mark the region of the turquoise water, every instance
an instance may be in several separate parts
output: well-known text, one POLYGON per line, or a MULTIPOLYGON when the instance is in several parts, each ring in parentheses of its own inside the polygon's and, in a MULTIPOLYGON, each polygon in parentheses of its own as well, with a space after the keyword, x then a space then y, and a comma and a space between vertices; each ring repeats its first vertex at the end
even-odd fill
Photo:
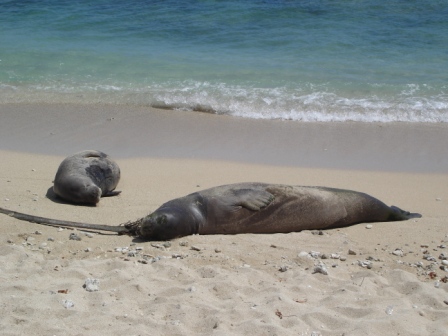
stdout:
POLYGON ((353 120, 369 122, 379 121, 448 122, 448 1, 393 0, 311 1, 262 0, 234 1, 191 0, 177 1, 62 1, 0 1, 0 102, 47 102, 106 103, 151 106, 203 111, 249 118, 284 119, 311 121, 340 121, 353 120))

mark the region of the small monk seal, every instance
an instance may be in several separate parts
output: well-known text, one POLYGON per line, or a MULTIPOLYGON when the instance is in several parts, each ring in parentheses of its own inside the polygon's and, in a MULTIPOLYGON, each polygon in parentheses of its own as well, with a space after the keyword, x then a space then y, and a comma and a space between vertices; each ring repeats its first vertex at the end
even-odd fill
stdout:
POLYGON ((420 218, 421 214, 404 211, 394 206, 389 207, 379 200, 367 194, 349 190, 320 187, 295 186, 260 183, 240 183, 220 186, 193 193, 187 196, 168 201, 151 214, 143 218, 117 226, 64 221, 35 216, 0 208, 0 212, 22 220, 48 225, 114 232, 137 236, 144 240, 167 240, 193 234, 229 234, 252 233, 285 233, 316 229, 328 229, 342 227, 364 222, 377 222, 406 220, 412 218, 420 218))
POLYGON ((189 195, 169 201, 152 213, 141 220, 138 225, 138 235, 143 238, 151 240, 167 240, 193 234, 229 234, 252 233, 281 233, 296 232, 304 230, 337 228, 364 222, 378 222, 403 220, 422 216, 404 211, 394 206, 390 207, 379 200, 367 194, 349 190, 320 187, 311 187, 258 183, 241 183, 237 184, 224 185, 193 193, 189 195))
POLYGON ((102 152, 94 150, 85 150, 68 157, 62 161, 55 176, 53 189, 56 195, 68 202, 80 204, 88 204, 93 205, 97 204, 102 196, 111 196, 118 195, 121 191, 114 191, 120 179, 120 170, 117 164, 106 154, 102 152))

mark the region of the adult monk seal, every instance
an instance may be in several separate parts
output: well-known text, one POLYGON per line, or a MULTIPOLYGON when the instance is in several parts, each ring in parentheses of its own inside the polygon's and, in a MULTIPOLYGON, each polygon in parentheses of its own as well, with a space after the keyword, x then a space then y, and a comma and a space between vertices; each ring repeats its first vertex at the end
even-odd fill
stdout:
POLYGON ((97 204, 102 196, 113 196, 119 194, 121 191, 114 191, 120 179, 120 170, 117 164, 106 154, 102 152, 94 150, 85 150, 68 157, 62 161, 55 176, 53 189, 56 195, 69 202, 81 204, 97 204))
POLYGON ((71 227, 116 232, 120 234, 136 235, 145 240, 167 240, 193 234, 227 234, 250 233, 284 233, 315 229, 327 229, 347 226, 363 222, 373 222, 396 221, 422 217, 420 214, 407 212, 393 206, 389 207, 379 200, 367 194, 349 190, 320 187, 312 187, 257 183, 240 183, 215 187, 172 200, 164 204, 151 214, 143 218, 117 226, 71 222, 38 217, 0 208, 0 212, 19 219, 48 225, 71 227))
POLYGON ((193 234, 227 234, 250 233, 280 233, 297 232, 303 230, 336 228, 364 222, 378 222, 403 220, 422 216, 418 214, 412 214, 393 206, 389 207, 377 199, 366 194, 354 191, 321 187, 311 187, 258 183, 241 183, 237 184, 224 185, 193 193, 184 197, 172 200, 164 204, 154 212, 142 219, 138 226, 138 235, 145 239, 156 240, 166 240, 193 234))

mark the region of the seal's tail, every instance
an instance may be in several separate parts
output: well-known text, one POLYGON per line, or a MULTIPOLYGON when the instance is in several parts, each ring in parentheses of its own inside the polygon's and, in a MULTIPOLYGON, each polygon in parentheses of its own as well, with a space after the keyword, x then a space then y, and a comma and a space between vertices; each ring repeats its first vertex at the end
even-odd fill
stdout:
POLYGON ((389 220, 394 221, 402 220, 406 220, 414 218, 421 218, 422 216, 421 214, 417 213, 411 213, 407 211, 401 209, 395 206, 391 206, 392 213, 389 220))

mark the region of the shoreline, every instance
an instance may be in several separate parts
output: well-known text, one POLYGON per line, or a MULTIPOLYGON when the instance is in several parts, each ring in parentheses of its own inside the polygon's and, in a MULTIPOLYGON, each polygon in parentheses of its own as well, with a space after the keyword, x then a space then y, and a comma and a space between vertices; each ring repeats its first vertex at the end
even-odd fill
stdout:
POLYGON ((248 119, 195 112, 175 111, 145 107, 134 107, 109 105, 31 104, 1 104, 0 149, 4 150, 65 156, 87 148, 101 150, 116 158, 156 157, 160 158, 203 159, 282 166, 373 171, 448 173, 448 153, 446 137, 448 130, 448 123, 399 123, 325 122, 315 123, 291 121, 248 119))

